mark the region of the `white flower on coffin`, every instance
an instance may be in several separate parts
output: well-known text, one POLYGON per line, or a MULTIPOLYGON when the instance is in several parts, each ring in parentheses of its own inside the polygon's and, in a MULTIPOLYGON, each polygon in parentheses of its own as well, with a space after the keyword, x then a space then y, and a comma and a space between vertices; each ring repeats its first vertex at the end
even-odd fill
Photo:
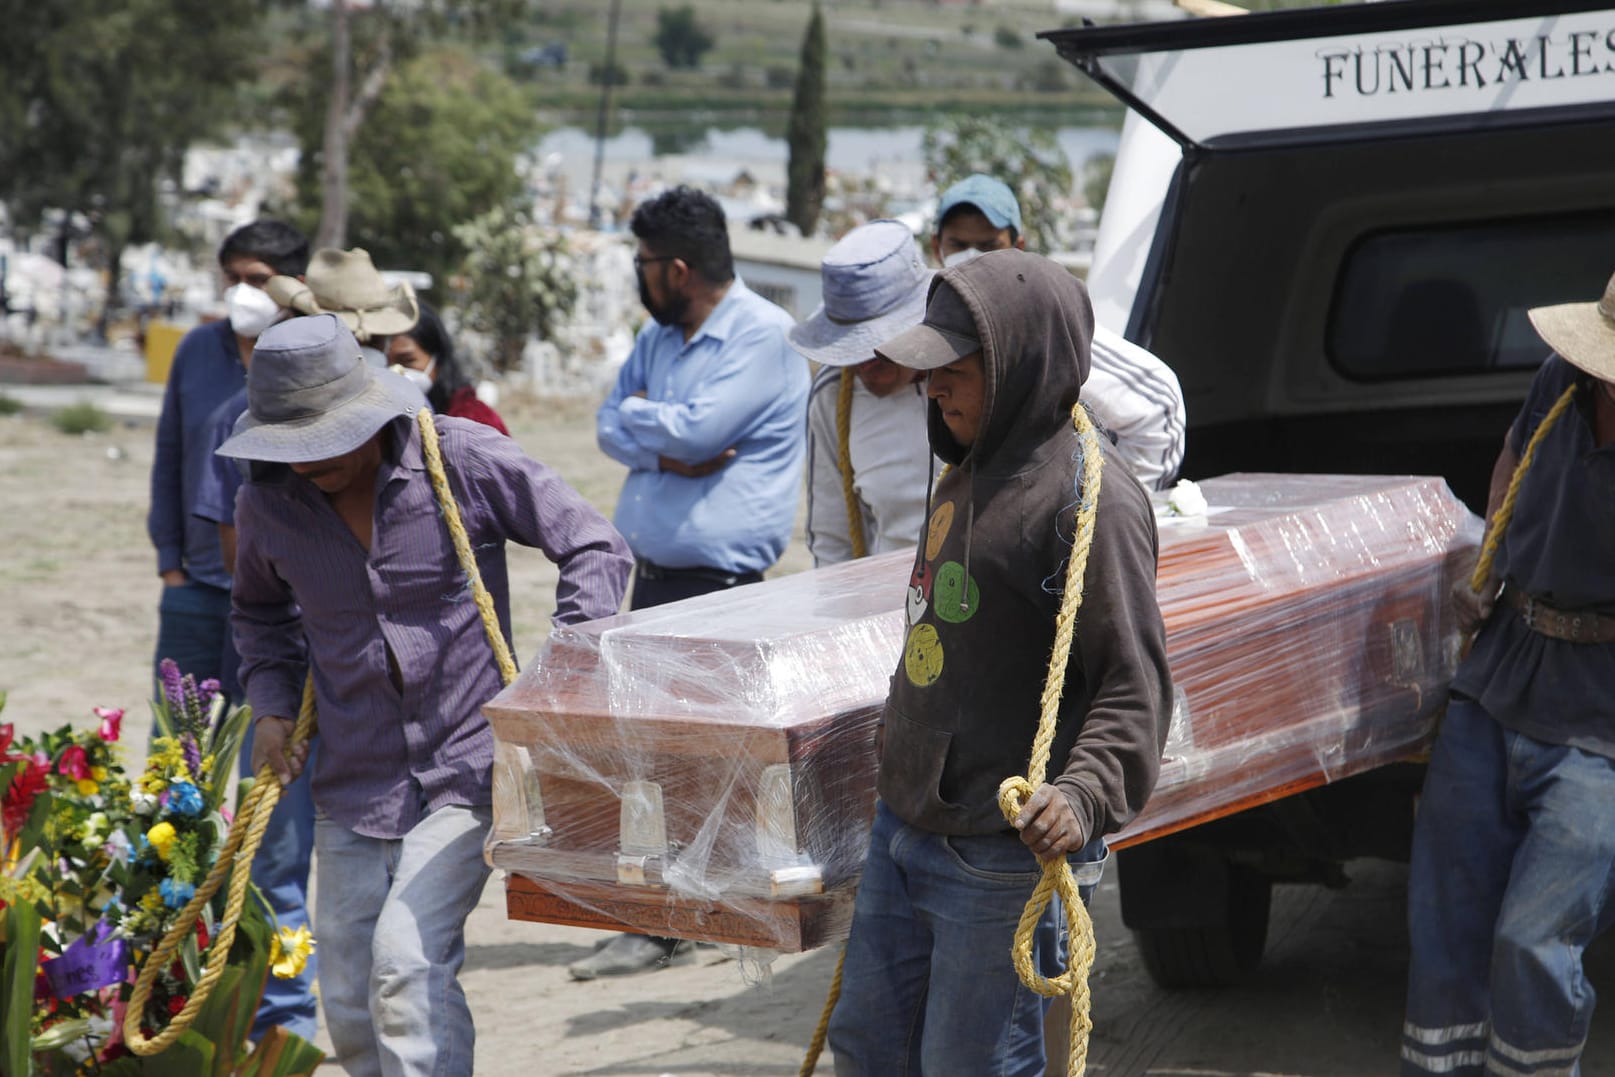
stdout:
POLYGON ((1208 504, 1198 484, 1190 480, 1181 479, 1169 493, 1167 499, 1167 508, 1173 516, 1203 516, 1207 512, 1208 504))

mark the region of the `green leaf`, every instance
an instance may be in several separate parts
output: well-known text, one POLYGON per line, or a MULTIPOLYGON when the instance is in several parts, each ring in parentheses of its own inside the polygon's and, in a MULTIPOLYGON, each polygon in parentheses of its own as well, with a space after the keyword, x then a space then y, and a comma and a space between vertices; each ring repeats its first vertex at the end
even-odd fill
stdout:
POLYGON ((192 1028, 180 1035, 173 1044, 163 1051, 146 1059, 145 1074, 149 1077, 197 1077, 212 1071, 216 1051, 214 1044, 192 1028))
POLYGON ((4 1011, 0 1016, 0 1062, 5 1073, 20 1075, 28 1073, 30 1064, 30 1030, 36 963, 42 921, 36 909, 19 901, 8 906, 4 912, 6 944, 3 949, 4 959, 0 969, 0 985, 5 1002, 4 1011))

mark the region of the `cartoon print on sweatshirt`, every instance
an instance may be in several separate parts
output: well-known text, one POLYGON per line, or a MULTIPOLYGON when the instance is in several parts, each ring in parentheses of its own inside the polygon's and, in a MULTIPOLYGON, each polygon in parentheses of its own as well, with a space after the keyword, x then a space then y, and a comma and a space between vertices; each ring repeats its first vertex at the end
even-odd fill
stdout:
POLYGON ((955 505, 951 501, 938 504, 932 514, 928 524, 925 547, 925 562, 929 562, 937 557, 950 530, 955 513, 955 505))
POLYGON ((957 561, 947 561, 937 570, 933 596, 937 618, 950 623, 963 623, 974 615, 980 603, 980 596, 975 579, 968 576, 963 566, 957 561))
POLYGON ((908 625, 912 626, 918 623, 928 609, 934 582, 934 573, 929 562, 918 564, 912 574, 908 589, 907 608, 908 625))

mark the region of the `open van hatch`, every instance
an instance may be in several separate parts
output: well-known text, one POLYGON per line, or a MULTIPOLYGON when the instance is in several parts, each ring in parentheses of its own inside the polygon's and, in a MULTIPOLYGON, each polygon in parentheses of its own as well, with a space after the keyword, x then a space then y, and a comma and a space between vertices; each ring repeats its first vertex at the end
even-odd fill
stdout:
POLYGON ((1479 506, 1500 440, 1547 349, 1529 328, 1528 307, 1597 297, 1615 266, 1615 7, 1571 0, 1404 0, 1156 24, 1068 29, 1039 35, 1161 133, 1125 130, 1090 283, 1098 313, 1174 366, 1185 391, 1190 426, 1185 474, 1197 478, 1241 469, 1442 474, 1471 506, 1479 506), (1153 176, 1128 150, 1155 141, 1153 176))

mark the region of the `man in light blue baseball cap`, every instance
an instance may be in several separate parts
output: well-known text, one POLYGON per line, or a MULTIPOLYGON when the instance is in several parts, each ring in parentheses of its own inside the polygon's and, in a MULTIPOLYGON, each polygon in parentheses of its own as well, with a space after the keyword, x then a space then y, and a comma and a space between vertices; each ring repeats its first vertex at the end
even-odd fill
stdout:
MULTIPOLYGON (((1183 395, 1176 375, 1160 358, 1102 325, 1096 325, 1092 346, 1092 369, 1083 391, 1083 401, 1106 431, 1131 470, 1148 488, 1165 489, 1174 482, 1184 454, 1186 419, 1183 395)), ((1020 208, 1011 186, 996 178, 978 172, 948 187, 941 195, 930 249, 937 264, 950 269, 990 251, 1027 247, 1020 208)))
POLYGON ((1019 204, 1014 192, 1002 180, 977 172, 957 182, 945 190, 940 197, 932 241, 933 255, 940 266, 951 267, 987 251, 1012 247, 1024 250, 1025 241, 1019 204))

